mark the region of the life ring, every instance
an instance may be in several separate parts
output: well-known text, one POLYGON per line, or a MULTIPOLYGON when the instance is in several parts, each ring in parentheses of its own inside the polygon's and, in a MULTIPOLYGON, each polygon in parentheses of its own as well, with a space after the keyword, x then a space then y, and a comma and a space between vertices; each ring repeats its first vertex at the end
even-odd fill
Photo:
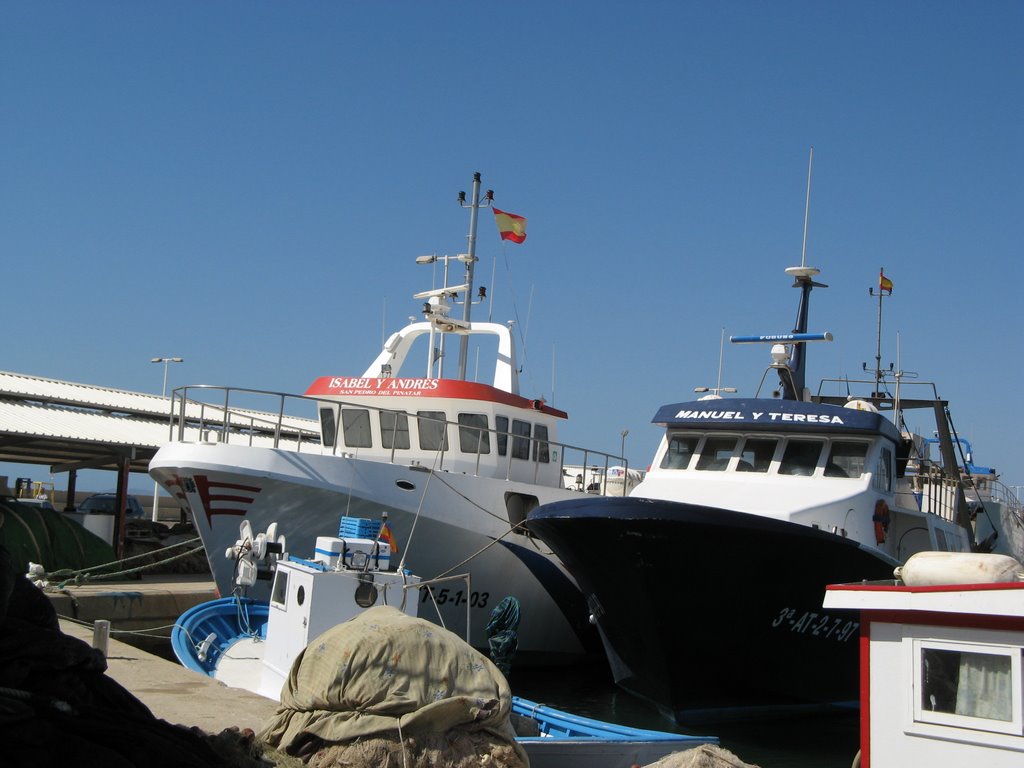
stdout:
POLYGON ((879 499, 876 503, 872 519, 874 523, 876 542, 879 544, 885 543, 890 524, 890 513, 889 508, 884 499, 879 499))

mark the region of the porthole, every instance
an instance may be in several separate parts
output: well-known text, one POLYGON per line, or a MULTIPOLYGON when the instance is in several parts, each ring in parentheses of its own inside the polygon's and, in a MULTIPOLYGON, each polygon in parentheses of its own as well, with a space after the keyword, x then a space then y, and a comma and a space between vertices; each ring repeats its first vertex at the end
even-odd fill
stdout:
POLYGON ((396 486, 403 490, 408 491, 415 490, 415 484, 409 481, 404 479, 396 480, 396 486))
POLYGON ((368 608, 376 604, 378 596, 378 591, 371 579, 360 576, 360 582, 355 590, 354 597, 356 604, 363 608, 368 608))

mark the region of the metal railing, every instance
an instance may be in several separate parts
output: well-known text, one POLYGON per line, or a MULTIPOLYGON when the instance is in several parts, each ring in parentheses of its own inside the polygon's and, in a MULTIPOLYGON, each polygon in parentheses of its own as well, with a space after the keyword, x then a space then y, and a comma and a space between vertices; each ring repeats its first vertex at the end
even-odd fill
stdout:
POLYGON ((960 483, 946 473, 938 466, 929 462, 923 462, 912 475, 907 475, 912 493, 920 506, 921 511, 934 514, 950 522, 957 522, 960 483))
POLYGON ((532 435, 461 423, 402 410, 340 400, 255 389, 209 385, 191 385, 176 388, 172 391, 168 438, 172 442, 215 442, 301 451, 330 449, 332 455, 355 455, 343 443, 342 415, 344 407, 365 410, 381 413, 394 414, 394 427, 389 428, 391 446, 376 445, 372 460, 386 460, 390 463, 406 463, 428 455, 436 460, 436 469, 445 469, 447 460, 451 465, 450 426, 460 431, 455 435, 475 434, 476 452, 460 452, 457 458, 472 462, 472 474, 479 476, 482 458, 504 442, 505 479, 512 479, 514 461, 530 461, 533 465, 532 481, 536 484, 544 467, 551 465, 550 456, 557 450, 558 477, 564 478, 566 464, 584 466, 607 479, 610 467, 621 466, 628 473, 628 462, 624 457, 532 435), (422 422, 444 424, 443 438, 437 450, 397 448, 399 415, 422 422), (321 421, 295 414, 298 409, 320 413, 320 407, 329 407, 334 414, 334 441, 326 446, 321 439, 321 421), (259 409, 249 406, 252 401, 269 403, 270 409, 259 409), (567 454, 581 459, 567 462, 567 454))

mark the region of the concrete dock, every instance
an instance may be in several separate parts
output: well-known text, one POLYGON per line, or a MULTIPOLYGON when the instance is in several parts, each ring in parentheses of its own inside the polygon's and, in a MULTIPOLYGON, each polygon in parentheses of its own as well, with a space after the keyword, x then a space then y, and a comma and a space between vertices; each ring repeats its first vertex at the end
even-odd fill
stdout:
MULTIPOLYGON (((209 576, 170 575, 139 580, 66 587, 63 591, 47 593, 59 616, 62 632, 93 644, 92 622, 98 619, 110 620, 113 632, 108 644, 107 674, 143 702, 157 717, 176 724, 197 727, 213 735, 228 727, 248 728, 258 732, 263 722, 276 710, 277 703, 245 690, 232 688, 117 638, 119 630, 139 631, 162 627, 163 637, 170 636, 169 626, 189 607, 219 596, 209 576)), ((133 643, 146 644, 142 636, 130 635, 133 643)), ((169 650, 169 640, 158 640, 163 647, 169 650)))
MULTIPOLYGON (((107 658, 108 666, 107 674, 143 702, 157 717, 179 725, 198 727, 208 733, 215 734, 232 726, 259 731, 262 724, 277 709, 277 703, 242 689, 230 688, 215 680, 115 639, 110 639, 107 658)), ((61 629, 65 634, 77 637, 91 644, 93 633, 92 628, 61 619, 61 629)))
POLYGON ((147 651, 168 654, 170 629, 180 615, 193 606, 220 597, 209 574, 162 574, 146 576, 140 579, 98 580, 79 585, 70 584, 59 590, 52 586, 45 590, 59 617, 90 624, 100 618, 111 622, 111 635, 147 651))

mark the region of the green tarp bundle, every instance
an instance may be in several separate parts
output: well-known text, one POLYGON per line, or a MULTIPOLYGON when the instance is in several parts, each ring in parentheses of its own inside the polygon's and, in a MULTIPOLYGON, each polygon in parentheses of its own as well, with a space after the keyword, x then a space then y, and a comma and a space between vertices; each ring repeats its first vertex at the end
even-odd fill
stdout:
MULTIPOLYGON (((461 734, 487 737, 488 764, 525 767, 529 762, 510 724, 511 693, 506 679, 491 661, 450 632, 424 620, 411 617, 390 606, 376 606, 328 630, 309 643, 294 662, 281 693, 281 705, 259 735, 263 741, 290 754, 306 754, 338 744, 350 744, 361 740, 392 736, 422 741, 433 735, 453 741, 461 734)), ((479 754, 473 764, 484 765, 479 754)))
POLYGON ((110 545, 58 511, 18 503, 13 497, 0 498, 0 544, 8 550, 15 568, 20 568, 22 573, 27 572, 29 562, 41 564, 49 572, 65 569, 79 570, 116 561, 116 554, 110 545))

